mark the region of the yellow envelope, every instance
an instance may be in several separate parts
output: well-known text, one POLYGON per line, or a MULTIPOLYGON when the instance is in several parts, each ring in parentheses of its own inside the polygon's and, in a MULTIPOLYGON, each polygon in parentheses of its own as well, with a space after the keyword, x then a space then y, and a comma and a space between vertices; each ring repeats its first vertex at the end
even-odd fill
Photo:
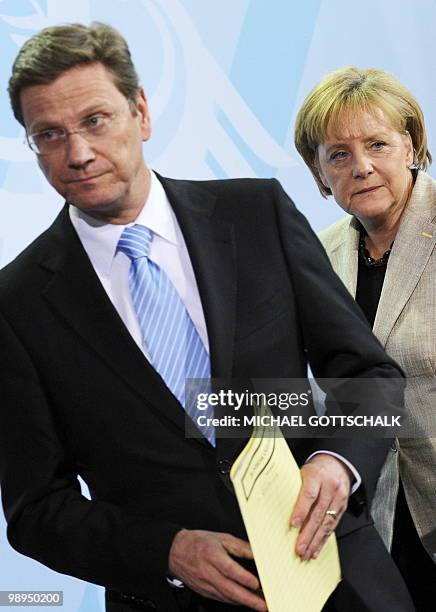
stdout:
MULTIPOLYGON (((253 552, 263 592, 269 612, 319 612, 341 579, 340 564, 335 534, 329 537, 317 559, 303 561, 294 553, 298 530, 289 526, 291 513, 296 502, 301 485, 300 470, 278 426, 256 427, 249 441, 233 465, 230 474, 253 552)), ((271 417, 270 409, 263 405, 257 410, 258 414, 271 417)))

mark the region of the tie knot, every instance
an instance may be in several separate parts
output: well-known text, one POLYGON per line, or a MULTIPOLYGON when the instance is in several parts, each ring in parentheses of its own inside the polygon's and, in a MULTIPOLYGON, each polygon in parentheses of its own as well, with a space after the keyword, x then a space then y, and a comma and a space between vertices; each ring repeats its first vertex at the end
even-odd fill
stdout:
POLYGON ((153 233, 149 228, 139 225, 135 225, 130 227, 126 227, 122 233, 117 246, 117 249, 123 252, 132 260, 144 257, 148 257, 150 247, 153 237, 153 233))

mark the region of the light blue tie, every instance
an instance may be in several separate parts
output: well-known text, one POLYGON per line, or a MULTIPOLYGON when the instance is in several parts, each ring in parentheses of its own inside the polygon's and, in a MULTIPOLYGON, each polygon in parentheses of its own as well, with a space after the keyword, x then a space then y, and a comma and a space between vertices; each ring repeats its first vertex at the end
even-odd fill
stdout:
MULTIPOLYGON (((210 379, 210 360, 199 335, 187 311, 174 286, 164 272, 148 257, 154 234, 150 229, 140 225, 135 225, 124 229, 118 244, 118 249, 126 254, 130 259, 129 285, 133 303, 150 361, 173 394, 184 407, 190 418, 198 417, 201 413, 197 411, 195 401, 185 402, 185 379, 210 379)), ((199 427, 202 433, 211 444, 215 446, 215 434, 214 427, 210 425, 203 428, 199 427)), ((206 412, 204 416, 213 416, 206 412)))

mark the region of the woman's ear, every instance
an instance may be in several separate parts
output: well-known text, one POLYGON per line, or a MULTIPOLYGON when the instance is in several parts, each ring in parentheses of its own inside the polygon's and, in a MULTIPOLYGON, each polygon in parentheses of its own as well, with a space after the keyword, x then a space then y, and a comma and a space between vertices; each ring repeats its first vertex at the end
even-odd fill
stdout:
POLYGON ((410 134, 407 130, 403 137, 405 140, 406 153, 406 157, 405 159, 407 167, 412 168, 410 167, 415 167, 416 161, 417 163, 416 157, 416 153, 413 146, 413 142, 410 134))

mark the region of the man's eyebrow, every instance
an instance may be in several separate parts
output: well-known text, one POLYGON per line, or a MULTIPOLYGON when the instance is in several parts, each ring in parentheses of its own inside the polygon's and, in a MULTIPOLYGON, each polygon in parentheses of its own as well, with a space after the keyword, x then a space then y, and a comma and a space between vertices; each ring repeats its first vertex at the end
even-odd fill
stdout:
POLYGON ((107 102, 93 102, 93 103, 81 110, 77 115, 81 118, 77 120, 79 120, 90 116, 99 112, 108 113, 113 113, 115 109, 108 107, 107 102))
MULTIPOLYGON (((90 116, 99 112, 109 114, 114 112, 114 110, 108 107, 107 102, 101 101, 94 101, 88 106, 86 106, 78 113, 73 123, 77 123, 90 116)), ((49 129, 65 127, 60 120, 45 119, 36 120, 29 131, 29 133, 36 133, 49 129)))
POLYGON ((55 121, 45 120, 40 120, 42 121, 37 121, 32 124, 29 128, 28 133, 32 134, 44 131, 48 129, 52 129, 61 127, 55 121))

